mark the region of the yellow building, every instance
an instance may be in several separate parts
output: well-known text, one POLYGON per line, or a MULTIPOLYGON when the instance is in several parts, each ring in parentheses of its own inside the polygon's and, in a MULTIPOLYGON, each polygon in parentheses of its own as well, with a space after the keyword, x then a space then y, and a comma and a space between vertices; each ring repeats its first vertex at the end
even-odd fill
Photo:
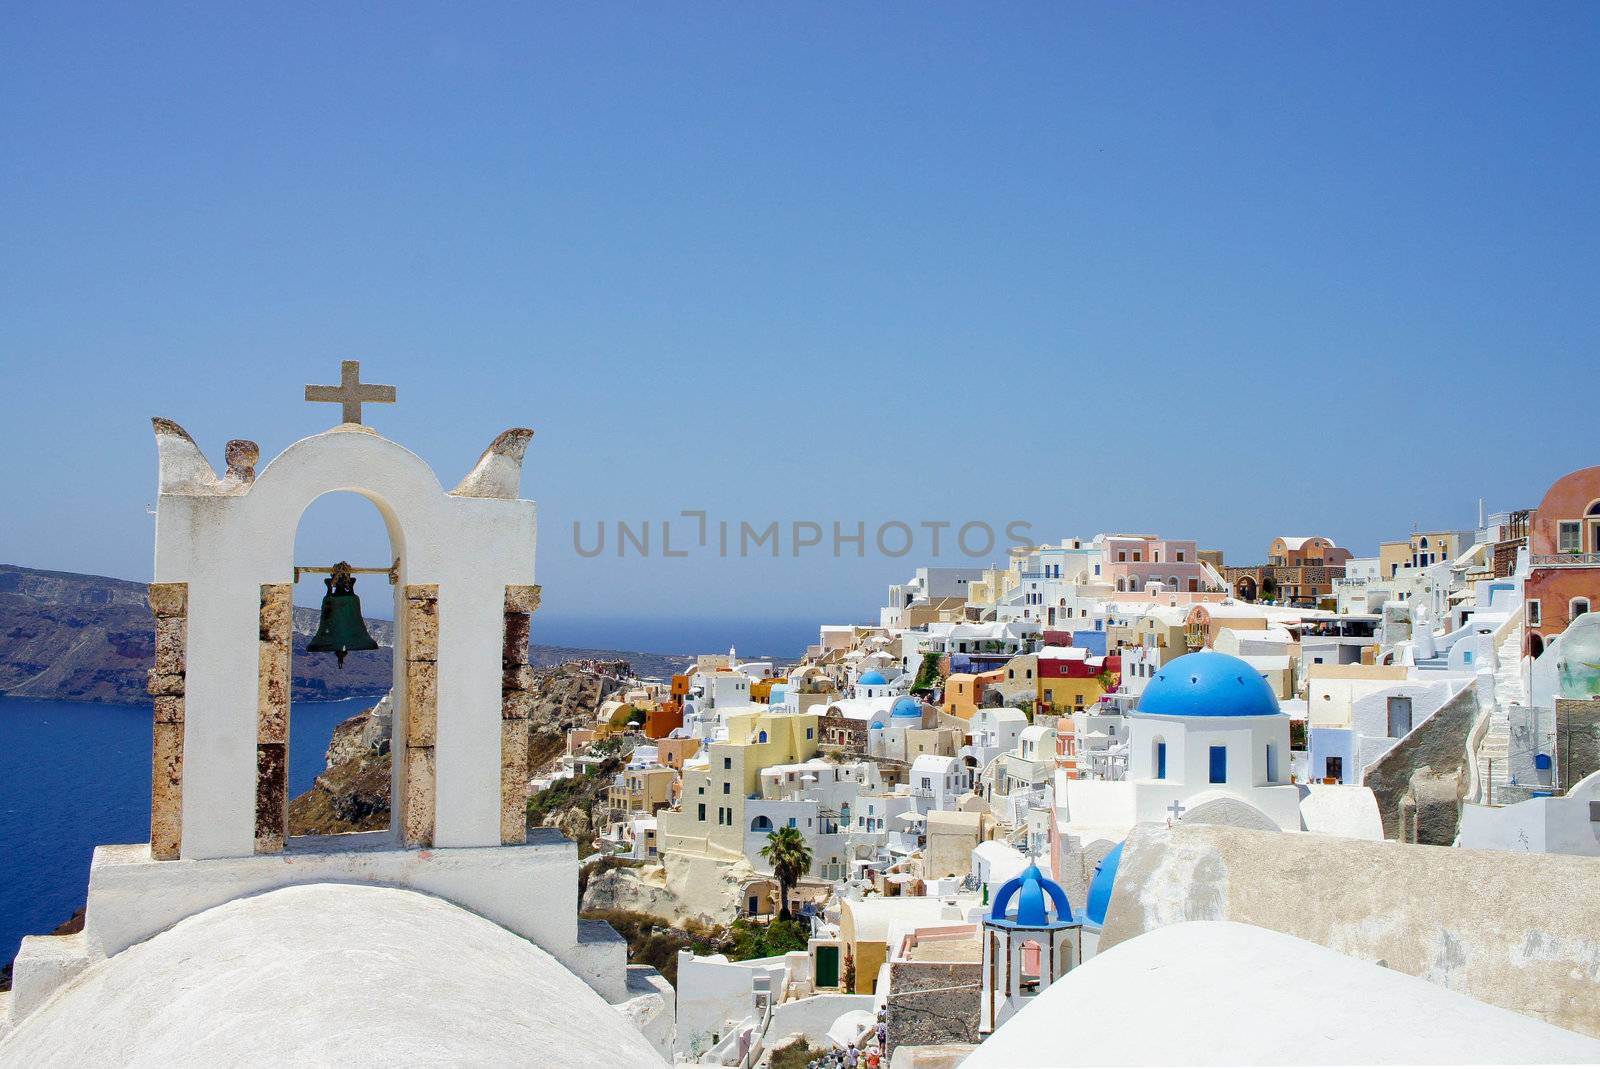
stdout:
POLYGON ((613 808, 626 810, 632 813, 652 814, 671 803, 673 786, 678 774, 671 768, 658 766, 649 768, 624 770, 616 776, 608 792, 608 805, 613 808))
POLYGON ((783 713, 755 709, 726 715, 728 740, 710 742, 702 758, 687 762, 683 770, 679 808, 659 813, 658 828, 662 850, 694 854, 730 861, 742 857, 748 822, 745 817, 745 801, 760 794, 759 772, 768 766, 800 763, 817 755, 819 715, 811 713, 783 713))
POLYGON ((844 988, 844 977, 853 975, 852 994, 875 994, 879 972, 888 957, 888 942, 895 929, 937 923, 962 923, 965 909, 977 905, 976 897, 962 896, 949 905, 939 896, 888 896, 875 896, 840 900, 839 944, 842 951, 840 987, 844 988))

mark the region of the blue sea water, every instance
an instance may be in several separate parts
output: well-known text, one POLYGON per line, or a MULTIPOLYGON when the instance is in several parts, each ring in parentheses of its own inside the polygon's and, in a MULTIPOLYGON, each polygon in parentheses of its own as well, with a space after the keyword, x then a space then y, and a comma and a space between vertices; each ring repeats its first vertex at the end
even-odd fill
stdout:
MULTIPOLYGON (((143 843, 149 839, 152 716, 150 707, 0 698, 0 965, 12 962, 23 935, 48 933, 84 905, 91 855, 96 844, 143 843)), ((290 795, 304 792, 323 768, 325 751, 335 724, 370 706, 374 699, 360 698, 324 703, 296 703, 292 709, 290 795)))

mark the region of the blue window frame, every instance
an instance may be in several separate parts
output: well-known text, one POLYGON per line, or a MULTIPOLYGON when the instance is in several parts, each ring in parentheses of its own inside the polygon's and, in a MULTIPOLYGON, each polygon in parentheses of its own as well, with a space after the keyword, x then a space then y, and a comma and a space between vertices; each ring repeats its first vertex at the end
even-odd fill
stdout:
POLYGON ((1156 779, 1165 779, 1167 774, 1167 746, 1165 742, 1158 742, 1156 748, 1156 779))
POLYGON ((1210 768, 1209 783, 1225 783, 1227 778, 1227 751, 1226 746, 1214 745, 1209 748, 1209 764, 1210 768))

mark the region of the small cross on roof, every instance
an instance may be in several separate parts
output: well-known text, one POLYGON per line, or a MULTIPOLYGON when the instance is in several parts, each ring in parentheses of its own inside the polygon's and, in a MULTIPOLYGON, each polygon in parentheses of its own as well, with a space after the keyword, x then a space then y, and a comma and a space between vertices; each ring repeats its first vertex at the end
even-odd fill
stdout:
POLYGON ((305 401, 312 402, 341 403, 344 422, 348 424, 361 424, 361 407, 363 403, 394 403, 396 399, 396 387, 392 385, 364 384, 360 382, 360 363, 354 359, 341 362, 341 381, 338 386, 320 385, 305 385, 305 401))

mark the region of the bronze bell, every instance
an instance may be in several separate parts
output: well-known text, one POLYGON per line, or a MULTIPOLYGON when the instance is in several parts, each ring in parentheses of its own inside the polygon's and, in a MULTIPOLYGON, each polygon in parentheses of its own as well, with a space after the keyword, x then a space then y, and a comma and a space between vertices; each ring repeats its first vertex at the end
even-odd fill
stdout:
POLYGON ((359 598, 354 592, 355 578, 348 563, 342 562, 334 566, 333 573, 324 581, 327 591, 322 602, 318 631, 306 646, 308 652, 335 652, 340 669, 349 650, 375 650, 380 648, 365 629, 359 598))

